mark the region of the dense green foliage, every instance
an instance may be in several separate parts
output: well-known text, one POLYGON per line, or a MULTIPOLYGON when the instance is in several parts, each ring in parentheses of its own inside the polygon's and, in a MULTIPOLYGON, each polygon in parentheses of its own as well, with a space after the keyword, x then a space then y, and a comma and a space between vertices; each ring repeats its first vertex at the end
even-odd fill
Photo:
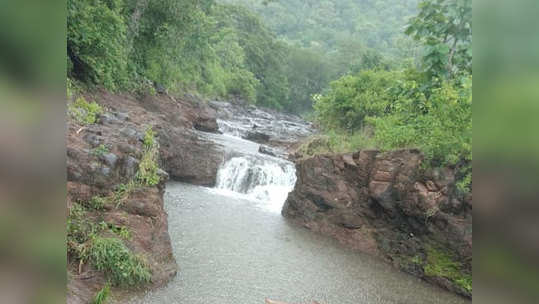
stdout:
POLYGON ((347 75, 332 83, 331 88, 326 94, 316 97, 315 105, 316 119, 328 134, 329 150, 338 151, 343 149, 343 145, 335 144, 337 137, 345 141, 357 143, 357 146, 347 145, 345 149, 355 149, 374 144, 379 148, 386 150, 411 147, 418 148, 424 153, 428 164, 436 166, 454 166, 460 169, 459 177, 459 189, 464 190, 471 184, 472 128, 471 19, 471 0, 426 0, 421 3, 418 17, 412 18, 406 32, 425 45, 425 55, 418 67, 411 66, 407 68, 390 70, 381 60, 370 69, 364 69, 352 75, 347 75))
POLYGON ((127 80, 127 51, 125 47, 126 42, 127 27, 123 17, 124 4, 122 0, 68 0, 67 5, 67 34, 68 72, 72 76, 84 81, 102 84, 111 89, 123 86, 127 80))
POLYGON ((68 105, 68 111, 69 115, 80 124, 85 125, 96 123, 98 115, 103 113, 102 107, 94 101, 88 102, 82 95, 68 105))
POLYGON ((125 90, 155 93, 155 88, 166 89, 172 92, 191 91, 210 97, 237 98, 276 108, 287 108, 289 88, 286 73, 288 47, 277 40, 256 15, 241 7, 216 5, 212 0, 95 0, 68 0, 68 76, 88 84, 102 86, 110 90, 125 90))
POLYGON ((389 112, 395 98, 395 86, 401 78, 400 73, 394 72, 366 70, 356 75, 347 75, 336 81, 331 84, 331 90, 325 95, 318 98, 315 107, 318 117, 323 126, 330 129, 339 128, 346 130, 353 130, 358 129, 364 126, 365 117, 382 116, 389 112))
POLYGON ((226 56, 220 57, 227 59, 224 66, 236 67, 240 69, 238 73, 230 79, 228 86, 232 93, 254 92, 246 96, 254 95, 256 90, 257 101, 260 105, 282 108, 288 100, 288 94, 287 81, 284 64, 286 60, 287 52, 286 46, 276 40, 273 34, 266 28, 258 17, 244 8, 237 6, 231 6, 217 5, 214 10, 215 17, 218 22, 219 33, 229 38, 220 42, 218 50, 226 56), (233 49, 237 50, 236 54, 232 53, 233 49))
POLYGON ((407 57, 414 47, 401 31, 406 19, 414 13, 417 0, 401 1, 298 1, 273 1, 267 7, 254 0, 230 1, 226 4, 217 4, 209 0, 68 0, 67 40, 68 58, 68 76, 90 85, 102 86, 110 90, 127 90, 143 94, 166 90, 172 93, 189 91, 209 97, 240 99, 260 105, 300 113, 312 111, 312 96, 325 90, 331 80, 351 71, 355 72, 368 68, 384 66, 388 69, 399 58, 407 57), (243 4, 255 10, 251 10, 230 3, 243 4))
MULTIPOLYGON (((388 56, 401 58, 402 50, 407 38, 402 31, 409 18, 416 14, 418 0, 297 0, 274 0, 270 1, 250 0, 221 0, 221 2, 245 5, 260 14, 269 27, 282 39, 292 44, 304 48, 319 49, 323 54, 332 53, 337 57, 347 52, 352 51, 354 47, 371 48, 388 56)), ((355 49, 355 55, 360 54, 355 49)), ((353 56, 356 61, 359 56, 353 56)), ((347 66, 351 63, 346 61, 347 66)))
MULTIPOLYGON (((423 0, 416 9, 417 0, 403 1, 362 0, 286 1, 224 0, 218 5, 212 0, 68 0, 68 47, 69 75, 84 82, 105 86, 110 89, 128 89, 145 90, 162 87, 174 91, 192 90, 207 96, 240 99, 266 106, 299 113, 310 112, 314 100, 315 117, 328 134, 326 141, 334 151, 350 150, 365 145, 388 149, 416 147, 422 150, 431 164, 467 167, 471 159, 471 74, 471 0, 423 0)), ((144 184, 153 185, 158 181, 153 149, 147 147, 137 179, 144 184)), ((73 111, 82 123, 93 123, 94 119, 92 104, 75 102, 80 111, 73 111)), ((462 176, 465 185, 470 182, 469 172, 462 176)))
POLYGON ((458 73, 465 74, 471 74, 472 66, 472 0, 434 0, 432 1, 423 1, 420 5, 420 11, 417 17, 412 18, 408 27, 406 33, 426 45, 426 53, 423 59, 423 64, 426 72, 432 77, 442 77, 453 76, 458 73))

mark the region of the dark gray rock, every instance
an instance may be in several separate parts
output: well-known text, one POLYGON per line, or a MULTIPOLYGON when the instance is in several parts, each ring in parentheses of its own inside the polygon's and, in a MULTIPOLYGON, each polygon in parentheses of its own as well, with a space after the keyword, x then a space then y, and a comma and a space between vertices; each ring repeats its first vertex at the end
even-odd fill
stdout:
POLYGON ((138 169, 139 163, 140 162, 136 159, 130 156, 129 155, 125 161, 124 168, 124 175, 127 177, 134 177, 138 169))
POLYGON ((117 120, 125 121, 129 120, 129 116, 128 113, 122 112, 118 112, 114 114, 116 115, 115 116, 119 119, 117 120))
POLYGON ((117 124, 120 123, 116 116, 115 117, 112 113, 106 112, 104 113, 99 115, 99 122, 103 125, 117 124))
POLYGON ((260 144, 258 152, 262 154, 270 155, 275 157, 276 155, 276 154, 273 149, 267 146, 261 145, 260 144))
POLYGON ((100 156, 100 159, 106 163, 109 167, 114 168, 116 167, 116 165, 118 158, 114 153, 105 153, 100 156))
POLYGON ((95 134, 89 133, 83 137, 83 140, 87 142, 92 148, 99 146, 102 142, 102 137, 95 134))
POLYGON ((244 139, 250 140, 259 143, 266 143, 270 140, 270 136, 267 134, 259 132, 254 132, 250 131, 245 135, 244 139))

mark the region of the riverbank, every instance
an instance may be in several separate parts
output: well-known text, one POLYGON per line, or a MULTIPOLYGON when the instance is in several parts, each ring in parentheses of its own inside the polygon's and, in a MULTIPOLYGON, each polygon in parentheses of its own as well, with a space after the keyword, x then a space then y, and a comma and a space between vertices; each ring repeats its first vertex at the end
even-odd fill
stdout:
MULTIPOLYGON (((274 157, 266 153, 286 153, 284 149, 309 132, 300 123, 298 117, 246 106, 231 105, 225 102, 208 102, 189 94, 179 97, 163 94, 140 96, 125 94, 115 94, 102 90, 87 92, 73 89, 68 105, 67 137, 68 219, 68 303, 86 303, 111 288, 113 297, 122 302, 129 298, 129 294, 162 287, 175 276, 178 269, 172 253, 168 228, 168 216, 164 209, 163 197, 166 181, 171 180, 212 187, 219 183, 226 184, 226 176, 219 181, 218 172, 221 166, 243 154, 234 152, 240 138, 228 142, 216 140, 219 136, 224 123, 233 125, 224 131, 243 132, 241 137, 263 139, 266 154, 259 154, 259 146, 253 142, 249 153, 252 160, 261 165, 274 157), (302 129, 294 138, 288 138, 286 127, 293 124, 302 129), (278 131, 274 131, 266 122, 282 125, 278 131), (114 265, 120 265, 129 269, 125 272, 114 265)), ((257 189, 259 195, 269 195, 263 185, 257 189)), ((293 183, 288 182, 282 195, 291 190, 293 183)), ((293 164, 282 160, 279 164, 293 168, 293 164)), ((256 175, 244 174, 242 178, 249 179, 256 175)), ((263 168, 257 178, 263 178, 263 168)))
POLYGON ((113 297, 125 290, 137 291, 156 288, 164 285, 175 276, 178 268, 172 252, 168 230, 168 219, 164 208, 163 197, 166 182, 170 177, 196 184, 211 185, 215 183, 215 178, 222 156, 214 144, 197 136, 197 129, 218 133, 215 111, 191 96, 176 99, 167 95, 137 97, 126 94, 114 94, 99 90, 91 92, 73 92, 68 105, 67 136, 67 195, 68 228, 67 236, 68 258, 68 303, 88 303, 111 288, 113 297))

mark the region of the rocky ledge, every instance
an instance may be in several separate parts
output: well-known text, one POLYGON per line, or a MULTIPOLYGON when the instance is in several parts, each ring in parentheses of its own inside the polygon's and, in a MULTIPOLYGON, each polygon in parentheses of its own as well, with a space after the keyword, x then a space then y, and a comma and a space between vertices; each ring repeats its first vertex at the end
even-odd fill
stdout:
POLYGON ((422 165, 423 156, 418 150, 402 150, 384 153, 374 150, 365 150, 352 154, 322 155, 296 160, 297 182, 294 190, 290 194, 281 212, 284 216, 310 229, 333 237, 349 247, 378 256, 405 271, 466 297, 472 297, 472 204, 471 195, 459 192, 455 184, 455 170, 450 168, 424 169, 422 165))
MULTIPOLYGON (((168 178, 200 185, 213 185, 224 152, 215 144, 199 136, 199 130, 217 133, 218 129, 214 110, 191 96, 176 98, 167 95, 147 96, 141 99, 131 95, 113 94, 103 91, 80 95, 85 106, 95 101, 102 110, 91 122, 80 121, 71 116, 67 120, 67 181, 68 233, 68 284, 67 303, 89 303, 104 286, 114 280, 122 284, 112 284, 114 297, 120 302, 132 292, 160 287, 174 277, 178 268, 172 252, 163 197, 166 182, 168 178), (143 163, 148 161, 147 154, 146 132, 151 129, 156 142, 156 154, 154 158, 159 183, 134 182, 143 163), (125 278, 113 278, 110 262, 123 261, 131 269, 125 271, 125 278), (98 242, 106 252, 94 252, 98 242)), ((80 113, 87 115, 89 110, 82 109, 80 113)))

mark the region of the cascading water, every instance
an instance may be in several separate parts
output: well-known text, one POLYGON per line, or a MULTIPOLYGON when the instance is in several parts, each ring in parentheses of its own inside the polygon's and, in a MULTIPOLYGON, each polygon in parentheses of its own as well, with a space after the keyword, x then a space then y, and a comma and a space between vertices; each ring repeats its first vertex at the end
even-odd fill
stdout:
MULTIPOLYGON (((261 129, 272 122, 269 118, 269 114, 263 113, 257 113, 257 118, 237 116, 233 119, 225 120, 218 120, 219 129, 224 134, 213 138, 227 150, 228 155, 218 171, 215 190, 223 194, 246 198, 260 203, 264 208, 279 213, 289 192, 293 190, 296 180, 295 165, 287 160, 258 153, 259 144, 242 138, 256 125, 261 129)), ((286 122, 274 119, 273 123, 283 124, 286 122)), ((277 133, 270 133, 275 137, 277 133)))
POLYGON ((296 181, 295 166, 290 162, 281 159, 259 155, 245 155, 231 158, 222 165, 218 173, 216 188, 225 192, 242 194, 247 197, 264 203, 265 207, 273 211, 280 212, 282 205, 286 199, 289 192, 293 190, 296 181))

